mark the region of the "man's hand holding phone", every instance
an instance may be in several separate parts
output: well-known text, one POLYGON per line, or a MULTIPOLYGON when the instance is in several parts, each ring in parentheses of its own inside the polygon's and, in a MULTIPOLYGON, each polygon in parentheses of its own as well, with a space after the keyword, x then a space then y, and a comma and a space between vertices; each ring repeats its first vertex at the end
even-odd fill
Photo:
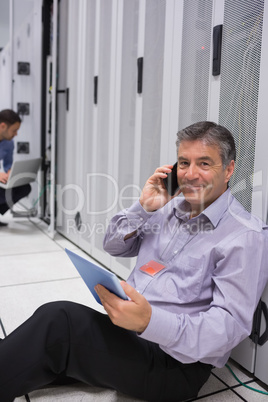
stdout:
MULTIPOLYGON (((172 195, 168 193, 164 180, 167 180, 168 175, 172 173, 173 165, 164 165, 156 169, 154 173, 147 181, 144 187, 140 198, 140 202, 143 208, 148 212, 152 212, 164 206, 168 202, 175 196, 176 196, 180 193, 179 189, 172 195)), ((176 174, 177 168, 174 166, 175 172, 173 175, 176 174)), ((176 180, 177 183, 177 177, 176 180)))
POLYGON ((168 174, 166 178, 163 179, 164 184, 168 192, 171 196, 178 195, 179 185, 177 179, 177 167, 178 163, 176 162, 173 166, 171 173, 168 174))

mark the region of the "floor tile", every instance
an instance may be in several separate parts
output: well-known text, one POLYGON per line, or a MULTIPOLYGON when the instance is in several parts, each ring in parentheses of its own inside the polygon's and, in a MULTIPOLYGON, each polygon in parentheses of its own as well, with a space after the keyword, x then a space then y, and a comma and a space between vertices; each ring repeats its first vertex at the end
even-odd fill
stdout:
POLYGON ((216 394, 205 396, 204 398, 200 399, 200 401, 205 402, 241 402, 241 398, 231 391, 229 390, 227 391, 221 392, 216 394))
POLYGON ((79 274, 65 252, 62 250, 58 251, 50 251, 45 253, 29 254, 23 254, 18 257, 13 255, 5 256, 0 256, 0 287, 9 286, 18 284, 39 282, 70 278, 75 277, 79 277, 79 274))
POLYGON ((225 385, 212 374, 211 374, 208 380, 201 389, 199 393, 199 396, 201 396, 222 390, 227 388, 226 385, 225 385))
MULTIPOLYGON (((250 373, 245 370, 244 370, 237 364, 231 360, 229 360, 227 364, 238 378, 239 378, 241 382, 251 381, 254 377, 250 373)), ((214 369, 213 371, 216 375, 230 386, 233 386, 238 384, 238 383, 234 376, 230 373, 229 369, 226 366, 220 369, 214 369)))
MULTIPOLYGON (((113 390, 108 390, 96 387, 92 387, 82 384, 74 384, 76 385, 58 387, 56 388, 48 388, 32 392, 29 395, 31 402, 50 402, 54 401, 63 402, 76 402, 80 401, 87 402, 139 402, 142 400, 135 399, 119 393, 113 390)), ((14 402, 25 402, 25 399, 21 398, 16 398, 14 402)))
POLYGON ((0 297, 0 317, 8 334, 29 317, 41 305, 47 302, 61 300, 67 300, 83 304, 93 308, 101 312, 105 312, 102 306, 96 302, 81 278, 80 278, 55 281, 7 287, 1 288, 0 297))
POLYGON ((0 227, 0 239, 1 245, 0 252, 0 256, 5 255, 14 255, 31 253, 35 254, 39 252, 51 251, 56 250, 62 249, 46 235, 33 225, 26 220, 20 221, 13 221, 6 227, 0 227))
POLYGON ((236 392, 248 401, 251 402, 267 402, 268 399, 267 390, 263 389, 260 385, 254 382, 247 385, 259 391, 266 392, 266 395, 263 394, 247 388, 243 386, 240 387, 236 389, 236 392))

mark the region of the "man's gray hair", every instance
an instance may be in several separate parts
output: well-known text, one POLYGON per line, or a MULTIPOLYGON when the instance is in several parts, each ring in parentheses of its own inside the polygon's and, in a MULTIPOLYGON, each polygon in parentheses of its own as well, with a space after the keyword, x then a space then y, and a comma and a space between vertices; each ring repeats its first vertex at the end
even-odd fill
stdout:
POLYGON ((231 161, 236 159, 236 151, 235 142, 233 136, 228 129, 213 122, 205 121, 195 123, 181 130, 177 134, 177 142, 176 140, 177 152, 181 141, 193 141, 197 140, 201 141, 206 145, 213 146, 217 146, 219 150, 222 161, 223 167, 224 169, 229 165, 231 161))

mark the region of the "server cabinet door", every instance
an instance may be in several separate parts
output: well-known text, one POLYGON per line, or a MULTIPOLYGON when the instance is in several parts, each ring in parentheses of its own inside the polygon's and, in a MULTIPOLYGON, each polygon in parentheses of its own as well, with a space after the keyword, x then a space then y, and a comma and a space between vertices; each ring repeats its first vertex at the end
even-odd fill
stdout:
POLYGON ((1 92, 6 95, 5 96, 5 97, 2 96, 0 100, 0 110, 2 110, 6 108, 11 108, 11 94, 12 90, 11 65, 11 46, 10 42, 1 50, 0 55, 0 84, 1 92))
POLYGON ((246 0, 242 0, 238 2, 234 2, 230 0, 225 0, 223 29, 222 52, 221 81, 219 111, 219 123, 228 128, 233 134, 236 142, 237 152, 236 168, 231 180, 230 186, 233 194, 250 213, 252 206, 252 177, 254 172, 255 154, 255 146, 257 134, 257 124, 259 89, 260 65, 262 49, 262 34, 264 1, 262 0, 253 3, 246 0))
MULTIPOLYGON (((141 4, 140 0, 125 0, 119 2, 117 32, 116 77, 115 109, 114 134, 114 142, 112 151, 114 155, 113 166, 113 176, 117 190, 117 196, 111 214, 128 207, 134 202, 135 197, 139 197, 139 187, 134 185, 134 176, 135 156, 134 154, 137 125, 137 99, 140 95, 137 94, 138 65, 137 63, 139 55, 143 53, 139 45, 139 38, 142 34, 141 8, 141 4)), ((127 278, 134 262, 130 259, 122 258, 111 258, 111 269, 123 278, 127 278)))
MULTIPOLYGON (((23 122, 19 131, 19 135, 14 140, 15 146, 14 155, 14 159, 19 160, 39 157, 41 153, 41 75, 42 43, 42 1, 38 0, 34 2, 13 0, 13 40, 11 43, 11 62, 12 88, 11 103, 10 107, 19 113, 23 122)), ((32 190, 28 198, 21 201, 27 207, 31 207, 36 204, 42 191, 41 182, 35 182, 31 184, 32 190)), ((3 87, 0 92, 3 94, 3 87)))
POLYGON ((243 367, 252 373, 254 372, 255 362, 256 350, 256 346, 252 341, 250 338, 246 338, 245 340, 240 343, 237 347, 233 349, 231 354, 231 358, 237 362, 243 367))
MULTIPOLYGON (((261 16, 263 11, 262 37, 260 65, 259 86, 258 99, 257 128, 255 150, 254 173, 252 195, 252 211, 259 216, 267 223, 268 213, 268 182, 267 159, 267 120, 268 84, 267 76, 268 62, 268 48, 266 43, 268 35, 268 3, 266 0, 265 4, 261 2, 265 10, 259 10, 259 16, 261 16)), ((266 286, 262 298, 262 316, 259 342, 257 349, 255 372, 256 377, 268 385, 267 359, 268 357, 268 314, 267 310, 268 304, 268 286, 266 286)), ((259 18, 258 23, 262 24, 259 18)))
POLYGON ((83 33, 84 37, 83 56, 82 62, 83 68, 81 75, 82 96, 80 106, 82 111, 81 122, 81 131, 83 136, 83 140, 80 158, 81 168, 81 175, 83 195, 83 202, 81 210, 77 211, 77 229, 79 233, 78 245, 88 253, 92 253, 92 247, 96 226, 93 220, 94 212, 93 200, 96 195, 94 186, 92 186, 92 179, 97 171, 96 168, 96 159, 95 150, 97 133, 98 93, 97 81, 98 71, 99 17, 100 19, 99 6, 99 2, 95 0, 88 0, 86 4, 83 17, 83 33))
MULTIPOLYGON (((113 210, 113 214, 117 211, 128 207, 139 197, 146 180, 160 164, 161 144, 161 127, 163 84, 164 48, 165 38, 166 2, 152 0, 128 1, 120 2, 122 7, 119 16, 121 23, 121 28, 118 34, 118 46, 121 52, 117 54, 118 89, 117 96, 117 105, 115 125, 114 160, 114 171, 118 192, 117 202, 113 210)), ((124 278, 128 278, 134 263, 134 259, 117 258, 110 261, 113 270, 124 278)))
POLYGON ((208 112, 209 87, 211 72, 211 53, 213 2, 209 0, 202 1, 184 0, 183 18, 182 39, 181 60, 180 91, 178 121, 178 128, 181 129, 198 121, 207 120, 208 112))
POLYGON ((115 77, 116 57, 115 59, 116 45, 117 13, 117 0, 107 2, 99 1, 96 2, 96 15, 95 60, 94 75, 92 79, 94 83, 94 90, 92 94, 93 100, 93 133, 90 152, 91 162, 89 172, 87 179, 87 193, 88 212, 90 223, 90 240, 92 244, 92 256, 106 265, 110 264, 110 256, 103 249, 103 238, 111 209, 111 204, 116 196, 116 189, 112 175, 114 117, 115 77))
MULTIPOLYGON (((266 136, 263 124, 266 114, 265 110, 267 102, 267 94, 265 105, 259 96, 259 92, 262 88, 260 81, 261 57, 264 49, 262 45, 264 1, 260 0, 254 3, 243 0, 239 2, 233 2, 229 0, 225 0, 223 28, 222 49, 221 83, 219 109, 219 123, 228 128, 233 134, 236 142, 237 156, 235 171, 230 184, 231 190, 233 194, 249 212, 253 212, 263 218, 262 203, 258 201, 267 197, 266 183, 261 183, 262 169, 265 177, 266 173, 266 157, 261 156, 264 151, 264 144, 263 140, 266 136), (253 182, 258 183, 254 190, 253 182)), ((256 348, 253 342, 248 338, 234 349, 231 356, 240 364, 253 373, 256 354, 256 348)), ((265 74, 265 83, 267 75, 267 64, 265 74)))
MULTIPOLYGON (((57 137, 56 162, 57 166, 56 183, 56 195, 57 199, 56 220, 56 230, 60 233, 64 234, 67 238, 67 229, 66 218, 63 209, 64 200, 62 198, 62 191, 67 182, 66 172, 65 168, 66 164, 67 152, 66 127, 66 98, 65 90, 67 86, 67 82, 66 78, 67 72, 67 53, 68 43, 67 39, 68 25, 68 0, 64 0, 59 3, 59 9, 58 30, 59 34, 58 45, 58 71, 59 69, 58 77, 57 110, 57 137)), ((51 111, 47 110, 48 117, 47 120, 47 127, 51 118, 51 111)), ((50 77, 48 78, 49 84, 51 83, 50 77)))
POLYGON ((164 51, 166 22, 165 18, 166 12, 166 1, 158 0, 146 0, 145 19, 144 44, 143 76, 142 97, 142 110, 141 133, 140 143, 136 149, 137 154, 135 159, 136 161, 135 171, 139 172, 138 183, 141 189, 144 185, 146 181, 160 164, 161 146, 161 123, 162 111, 163 79, 164 51))
POLYGON ((83 133, 79 130, 79 126, 78 122, 81 117, 81 111, 78 107, 79 92, 78 78, 80 74, 79 68, 80 64, 79 55, 79 32, 77 28, 80 26, 80 17, 82 2, 77 3, 75 0, 66 0, 60 3, 60 17, 66 17, 66 19, 60 18, 59 57, 59 73, 57 93, 58 108, 57 153, 57 219, 56 223, 58 231, 62 233, 71 240, 76 243, 78 242, 78 235, 75 229, 75 218, 77 213, 83 200, 82 194, 80 177, 81 159, 81 146, 83 139, 83 133))

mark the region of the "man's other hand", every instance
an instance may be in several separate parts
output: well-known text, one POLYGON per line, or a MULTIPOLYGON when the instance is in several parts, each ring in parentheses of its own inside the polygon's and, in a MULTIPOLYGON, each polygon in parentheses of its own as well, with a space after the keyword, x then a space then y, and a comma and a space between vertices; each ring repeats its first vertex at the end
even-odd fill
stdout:
POLYGON ((7 182, 9 175, 9 174, 4 172, 0 172, 0 182, 5 183, 3 184, 7 183, 7 182))

